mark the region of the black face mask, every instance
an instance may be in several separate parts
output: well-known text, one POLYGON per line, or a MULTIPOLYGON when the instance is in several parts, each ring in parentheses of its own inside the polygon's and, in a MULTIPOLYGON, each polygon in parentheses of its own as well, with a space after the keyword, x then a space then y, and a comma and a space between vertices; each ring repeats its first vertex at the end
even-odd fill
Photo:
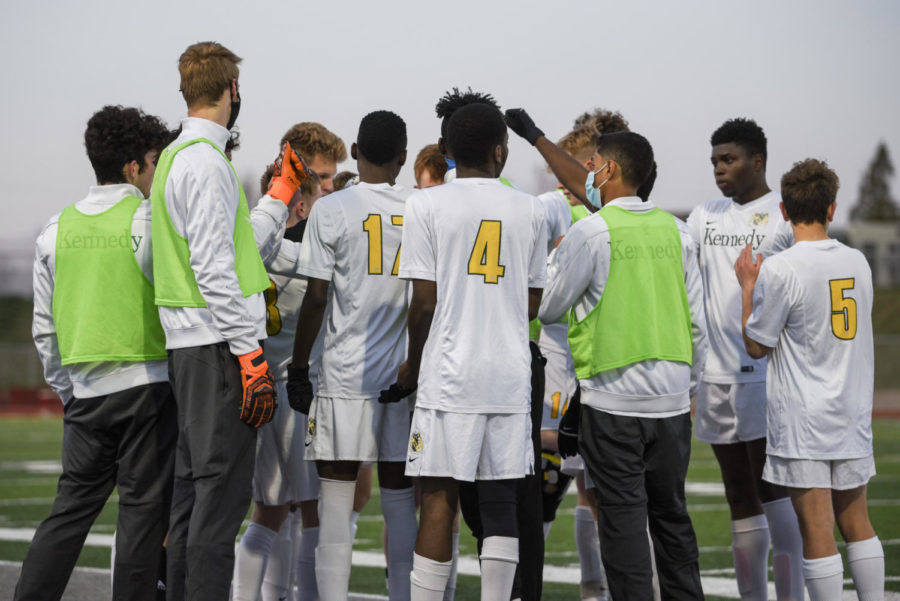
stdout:
POLYGON ((225 129, 231 130, 235 123, 240 112, 241 100, 239 91, 236 99, 232 99, 231 104, 231 111, 229 119, 225 129))

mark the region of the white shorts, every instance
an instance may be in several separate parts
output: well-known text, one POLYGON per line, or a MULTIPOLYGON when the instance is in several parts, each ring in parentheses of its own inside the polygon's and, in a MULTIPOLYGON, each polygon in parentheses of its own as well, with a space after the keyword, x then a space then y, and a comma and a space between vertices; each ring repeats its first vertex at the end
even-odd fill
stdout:
POLYGON ((795 488, 826 488, 836 490, 850 490, 865 485, 876 474, 873 454, 863 458, 836 460, 821 460, 791 459, 767 455, 762 478, 768 482, 778 485, 795 488))
POLYGON ((534 473, 534 453, 531 437, 531 420, 529 414, 478 414, 454 413, 431 409, 416 408, 412 421, 406 469, 406 476, 447 477, 462 481, 511 479, 521 478, 534 473))
POLYGON ((570 355, 564 353, 541 350, 547 360, 545 367, 545 387, 541 430, 557 430, 560 419, 567 409, 570 400, 574 394, 578 384, 574 369, 574 363, 570 355))
POLYGON ((271 422, 259 429, 258 433, 255 466, 252 484, 252 497, 254 501, 270 505, 282 505, 286 503, 317 499, 319 491, 319 481, 314 464, 303 461, 304 455, 304 435, 306 427, 306 416, 292 409, 287 401, 286 381, 277 381, 276 386, 277 397, 281 399, 271 422))
POLYGON ((766 382, 758 382, 727 384, 720 384, 701 381, 697 394, 694 428, 695 437, 700 441, 712 444, 731 444, 766 438, 766 382))
POLYGON ((322 460, 326 461, 401 462, 406 461, 406 446, 409 434, 410 415, 408 399, 395 403, 379 403, 377 399, 352 400, 317 396, 313 401, 307 426, 306 445, 306 457, 308 461, 322 460))

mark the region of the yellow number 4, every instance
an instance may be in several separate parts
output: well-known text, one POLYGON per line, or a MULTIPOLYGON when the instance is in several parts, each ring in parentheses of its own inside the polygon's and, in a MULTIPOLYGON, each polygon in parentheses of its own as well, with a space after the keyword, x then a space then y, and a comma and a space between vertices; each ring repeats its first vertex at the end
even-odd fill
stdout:
POLYGON ((855 282, 854 278, 829 280, 832 306, 831 324, 834 335, 841 340, 850 340, 855 338, 857 330, 857 304, 853 298, 844 296, 845 291, 854 289, 855 282))
POLYGON ((485 283, 496 284, 505 272, 505 266, 500 265, 501 222, 494 220, 482 220, 475 241, 468 265, 468 274, 483 275, 485 283))

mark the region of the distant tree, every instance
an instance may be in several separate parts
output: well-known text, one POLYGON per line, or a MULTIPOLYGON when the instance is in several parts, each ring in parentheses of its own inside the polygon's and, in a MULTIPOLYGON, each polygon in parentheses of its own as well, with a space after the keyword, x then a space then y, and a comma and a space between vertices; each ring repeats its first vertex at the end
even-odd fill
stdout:
POLYGON ((873 159, 870 163, 860 185, 858 201, 851 211, 851 220, 858 221, 893 221, 900 220, 900 209, 891 197, 890 192, 889 178, 894 175, 894 168, 886 146, 884 142, 880 142, 873 159))

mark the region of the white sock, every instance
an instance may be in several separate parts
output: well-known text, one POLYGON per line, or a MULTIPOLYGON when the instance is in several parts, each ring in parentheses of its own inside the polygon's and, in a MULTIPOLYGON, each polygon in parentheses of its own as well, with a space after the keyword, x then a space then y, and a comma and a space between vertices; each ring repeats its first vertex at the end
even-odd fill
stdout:
POLYGON ((293 546, 291 534, 292 526, 291 520, 289 517, 282 525, 274 540, 265 571, 261 592, 261 601, 288 601, 291 587, 291 567, 293 563, 293 546))
POLYGON ((297 601, 317 601, 319 597, 315 569, 315 552, 319 538, 319 527, 310 527, 302 530, 296 562, 297 601))
POLYGON ((321 601, 347 601, 352 553, 351 517, 356 481, 341 481, 322 478, 318 508, 320 524, 319 531, 319 543, 315 552, 316 565, 315 570, 319 594, 321 601))
POLYGON ((356 534, 358 530, 358 520, 360 516, 360 512, 352 511, 351 514, 350 519, 351 537, 351 541, 355 539, 356 534))
POLYGON ((847 543, 847 559, 852 578, 860 601, 883 601, 884 597, 885 570, 884 553, 881 543, 877 536, 866 540, 847 543))
POLYGON ((579 559, 581 575, 580 581, 581 599, 587 599, 606 595, 607 589, 605 575, 601 562, 597 524, 594 520, 591 508, 584 506, 576 506, 574 528, 575 544, 579 559))
POLYGON ((766 601, 768 597, 768 561, 770 542, 768 522, 764 513, 731 522, 732 536, 733 543, 732 548, 736 578, 740 595, 742 601, 766 601))
POLYGON ((410 601, 410 582, 409 575, 413 568, 413 557, 417 532, 415 501, 412 487, 398 490, 380 487, 381 508, 388 535, 387 543, 388 567, 388 586, 391 601, 410 601))
POLYGON ((803 545, 797 517, 789 498, 784 498, 762 504, 768 523, 773 553, 772 561, 777 601, 804 601, 803 545))
POLYGON ((843 566, 840 554, 822 558, 802 560, 803 570, 806 586, 811 601, 834 601, 842 598, 843 584, 843 566))
POLYGON ((267 560, 277 533, 259 524, 251 522, 241 539, 235 557, 233 580, 233 601, 257 601, 266 567, 267 560))
POLYGON ((437 562, 414 553, 413 560, 413 569, 410 575, 411 601, 441 601, 443 596, 451 568, 451 562, 437 562))
POLYGON ((452 551, 451 568, 443 596, 443 601, 454 601, 458 572, 459 550, 459 542, 460 536, 459 532, 452 532, 452 551))
POLYGON ((292 545, 289 584, 289 596, 288 601, 296 601, 297 597, 294 591, 294 586, 297 581, 297 565, 302 538, 302 515, 300 509, 297 508, 289 514, 288 518, 291 529, 291 541, 292 545))
POLYGON ((518 539, 511 537, 491 536, 485 538, 482 547, 481 558, 481 597, 482 601, 509 599, 518 562, 519 550, 518 539))
POLYGON ((545 542, 549 534, 552 526, 552 522, 543 522, 543 535, 545 542))
POLYGON ((115 567, 116 547, 116 537, 117 531, 114 531, 112 538, 110 557, 110 584, 111 590, 113 587, 115 567))

